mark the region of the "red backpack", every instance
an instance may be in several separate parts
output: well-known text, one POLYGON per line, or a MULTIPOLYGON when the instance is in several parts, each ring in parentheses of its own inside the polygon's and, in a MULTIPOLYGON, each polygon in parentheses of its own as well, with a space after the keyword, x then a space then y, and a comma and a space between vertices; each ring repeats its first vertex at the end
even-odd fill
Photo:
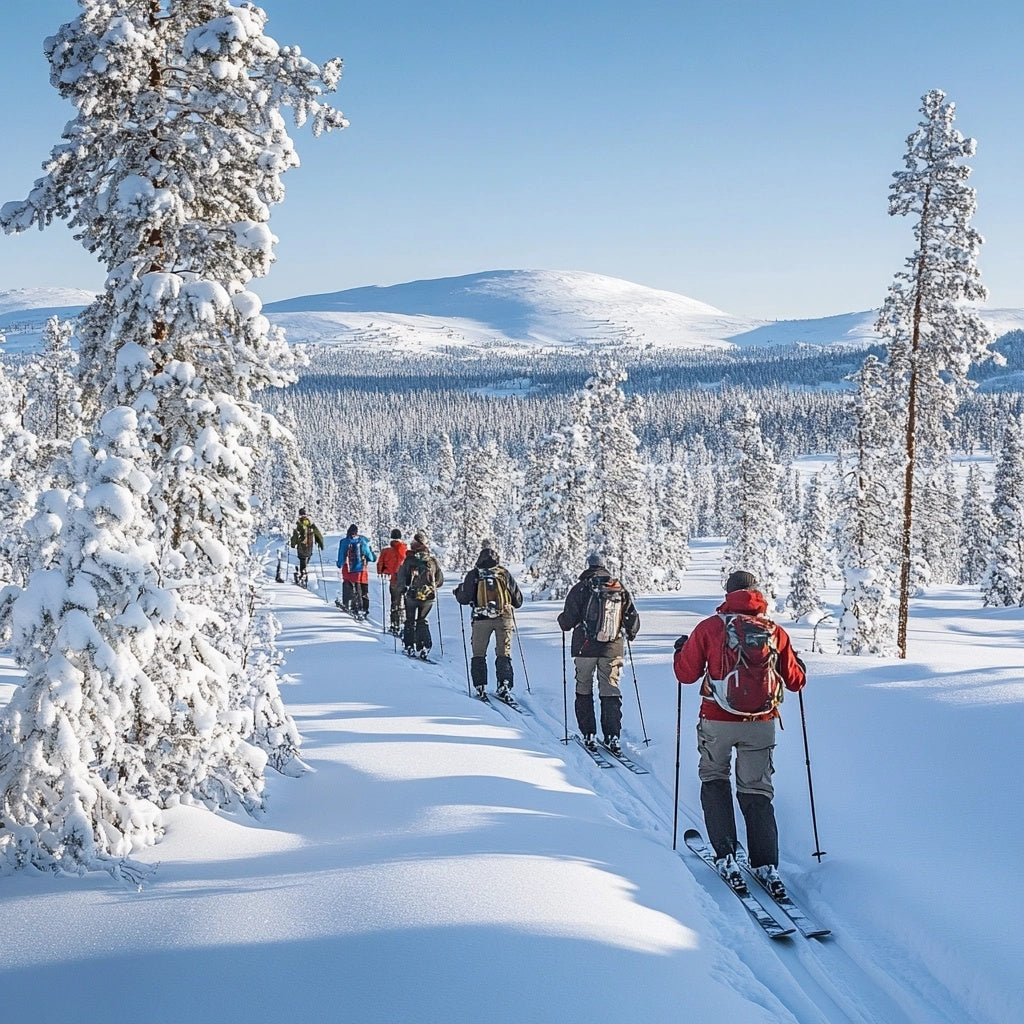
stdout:
POLYGON ((733 665, 722 680, 713 680, 706 673, 701 692, 703 696, 711 697, 725 710, 742 717, 759 717, 773 712, 782 702, 785 691, 783 680, 778 671, 778 626, 763 616, 736 613, 720 615, 724 626, 724 638, 723 663, 733 665))

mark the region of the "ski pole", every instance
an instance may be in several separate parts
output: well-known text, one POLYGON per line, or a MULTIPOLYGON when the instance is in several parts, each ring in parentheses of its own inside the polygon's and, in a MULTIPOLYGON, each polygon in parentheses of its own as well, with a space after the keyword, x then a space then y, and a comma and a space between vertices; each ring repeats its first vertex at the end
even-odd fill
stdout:
POLYGON ((820 862, 822 857, 826 855, 825 851, 821 851, 817 827, 810 758, 803 698, 802 691, 798 691, 804 745, 812 824, 815 846, 815 850, 812 855, 820 862))
POLYGON ((467 647, 465 627, 465 623, 462 604, 459 610, 463 644, 467 683, 467 691, 468 695, 472 695, 470 668, 467 647))
POLYGON ((520 638, 515 616, 515 610, 512 609, 513 630, 515 634, 520 653, 526 687, 528 693, 532 693, 529 680, 522 643, 520 638))
POLYGON ((563 719, 565 736, 562 742, 566 744, 569 742, 567 709, 567 682, 566 659, 566 634, 562 630, 562 657, 563 679, 563 719))
POLYGON ((381 588, 382 618, 382 634, 387 633, 387 625, 389 621, 388 617, 388 613, 385 601, 385 576, 382 574, 378 574, 378 578, 380 582, 381 588))
POLYGON ((631 643, 627 636, 626 641, 626 645, 633 677, 638 704, 639 715, 643 732, 645 745, 650 745, 650 740, 647 736, 639 691, 636 671, 632 653, 631 643))
POLYGON ((325 573, 322 558, 322 549, 317 548, 317 551, 320 568, 320 579, 323 589, 323 597, 325 604, 328 603, 325 573))
POLYGON ((673 838, 672 849, 676 851, 677 845, 678 813, 679 805, 680 752, 681 730, 682 684, 677 683, 678 696, 677 701, 677 713, 676 734, 677 740, 675 768, 674 810, 673 821, 673 838))
POLYGON ((442 657, 444 653, 443 642, 443 637, 441 621, 440 606, 440 593, 438 593, 435 605, 437 616, 437 622, 439 646, 442 657))

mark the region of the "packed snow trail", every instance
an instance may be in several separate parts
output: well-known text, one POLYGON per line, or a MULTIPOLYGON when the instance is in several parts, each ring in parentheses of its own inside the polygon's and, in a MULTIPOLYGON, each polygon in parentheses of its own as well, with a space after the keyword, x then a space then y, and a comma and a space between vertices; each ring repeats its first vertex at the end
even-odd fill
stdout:
MULTIPOLYGON (((699 886, 701 906, 712 908, 716 934, 767 984, 795 1021, 805 1024, 832 1022, 915 1024, 920 1021, 953 1024, 959 1019, 943 1010, 948 993, 912 990, 891 979, 844 938, 840 921, 833 922, 837 935, 824 940, 809 940, 797 934, 768 944, 731 893, 712 879, 705 878, 703 864, 680 861, 699 886)), ((569 774, 607 803, 623 827, 645 833, 671 848, 672 796, 664 770, 676 753, 630 743, 628 755, 652 774, 637 777, 621 768, 603 769, 577 744, 564 745, 563 699, 560 666, 557 685, 551 685, 552 672, 536 673, 536 663, 551 660, 549 650, 561 641, 551 632, 552 606, 528 604, 517 613, 524 656, 530 669, 531 693, 525 693, 519 678, 515 690, 528 715, 501 708, 494 699, 491 704, 519 734, 564 760, 569 774)), ((447 656, 430 673, 430 682, 438 688, 467 693, 460 638, 449 630, 444 633, 447 656)), ((682 800, 679 846, 686 823, 704 828, 698 809, 682 800)), ((628 706, 631 680, 623 674, 624 706, 628 706)), ((451 620, 442 594, 442 622, 451 620)), ((647 651, 643 639, 634 644, 634 651, 647 651)), ((571 662, 566 683, 572 688, 571 662)), ((675 877, 665 883, 674 887, 680 882, 675 877)), ((766 907, 775 907, 766 896, 762 897, 766 907)), ((785 917, 777 907, 774 911, 784 922, 785 917)), ((737 991, 746 992, 745 982, 737 991)))

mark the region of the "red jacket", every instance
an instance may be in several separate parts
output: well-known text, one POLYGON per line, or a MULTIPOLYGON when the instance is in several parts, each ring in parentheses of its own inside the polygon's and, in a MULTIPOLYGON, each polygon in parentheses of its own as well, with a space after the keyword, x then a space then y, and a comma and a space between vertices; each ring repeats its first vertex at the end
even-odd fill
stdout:
POLYGON ((393 579, 405 559, 407 552, 407 546, 403 540, 394 539, 390 541, 390 546, 382 550, 377 560, 377 575, 387 575, 393 579))
MULTIPOLYGON (((722 679, 732 668, 725 655, 725 624, 719 615, 739 613, 763 616, 767 610, 767 602, 761 593, 755 590, 738 590, 726 595, 725 600, 716 610, 719 614, 701 621, 674 657, 673 666, 676 677, 680 683, 689 684, 703 680, 706 670, 712 679, 722 679)), ((793 650, 789 636, 781 627, 777 627, 778 657, 778 669, 786 689, 796 693, 805 686, 806 678, 803 666, 793 650)), ((777 709, 756 719, 734 715, 724 709, 711 698, 706 697, 701 701, 700 718, 720 721, 738 721, 767 720, 778 716, 777 709)))

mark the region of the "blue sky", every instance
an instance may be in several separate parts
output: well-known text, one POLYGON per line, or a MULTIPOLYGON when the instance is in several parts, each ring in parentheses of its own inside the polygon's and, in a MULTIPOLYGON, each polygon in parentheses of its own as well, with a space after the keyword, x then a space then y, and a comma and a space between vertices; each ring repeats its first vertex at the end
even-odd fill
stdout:
MULTIPOLYGON (((270 34, 319 61, 340 54, 346 69, 336 101, 352 122, 345 132, 320 138, 294 131, 303 166, 286 175, 287 200, 273 212, 279 263, 255 289, 268 301, 311 293, 500 269, 584 270, 675 291, 734 313, 762 317, 813 317, 876 307, 913 245, 910 224, 887 215, 887 190, 927 89, 942 88, 957 105, 957 126, 979 143, 972 179, 980 203, 974 223, 986 238, 979 263, 993 305, 1024 307, 1024 209, 1017 184, 1024 166, 1024 80, 1019 71, 1024 9, 1016 0, 895 0, 849 4, 738 0, 518 0, 514 3, 366 0, 321 4, 266 0, 270 34)), ((0 59, 2 159, 0 201, 24 197, 73 110, 50 88, 41 39, 80 12, 74 0, 34 0, 5 13, 0 59)), ((41 234, 0 239, 0 289, 52 285, 100 288, 103 271, 60 224, 41 234)))

